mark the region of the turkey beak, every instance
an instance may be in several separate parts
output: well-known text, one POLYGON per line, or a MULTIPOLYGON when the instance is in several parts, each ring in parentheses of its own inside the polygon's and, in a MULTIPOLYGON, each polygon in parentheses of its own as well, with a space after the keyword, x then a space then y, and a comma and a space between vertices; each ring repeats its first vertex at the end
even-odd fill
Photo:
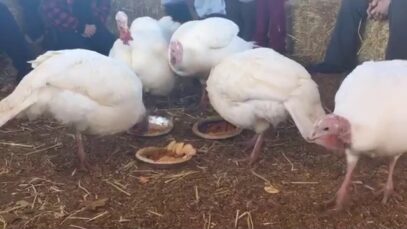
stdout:
POLYGON ((327 135, 325 134, 327 133, 322 133, 317 131, 313 131, 311 135, 309 136, 311 137, 307 137, 306 140, 306 141, 310 143, 314 143, 320 138, 327 135))
POLYGON ((146 134, 144 133, 148 132, 149 128, 149 115, 147 112, 143 119, 141 123, 140 124, 140 130, 142 134, 146 134))
POLYGON ((146 114, 140 122, 134 126, 134 130, 137 134, 142 135, 143 135, 148 132, 149 128, 149 116, 146 112, 146 114))
POLYGON ((315 139, 308 137, 305 139, 308 143, 313 143, 315 139))
POLYGON ((316 131, 313 131, 310 136, 309 136, 305 139, 308 143, 312 143, 315 142, 316 139, 320 137, 321 136, 316 136, 318 135, 314 132, 316 131))

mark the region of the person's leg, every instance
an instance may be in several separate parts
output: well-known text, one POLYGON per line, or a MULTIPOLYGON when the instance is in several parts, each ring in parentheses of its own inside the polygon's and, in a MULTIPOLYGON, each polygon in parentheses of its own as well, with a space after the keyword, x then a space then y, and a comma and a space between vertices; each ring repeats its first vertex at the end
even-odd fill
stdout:
POLYGON ((89 45, 87 43, 87 38, 82 37, 82 35, 78 33, 67 31, 61 31, 54 29, 52 29, 55 34, 56 39, 55 48, 55 49, 59 50, 66 49, 75 49, 79 48, 84 49, 89 49, 89 45))
POLYGON ((390 60, 393 59, 407 59, 407 28, 406 30, 407 22, 407 0, 392 0, 390 5, 389 14, 389 27, 390 31, 388 44, 386 52, 386 59, 390 60))
POLYGON ((110 50, 112 47, 116 39, 114 35, 104 26, 103 25, 97 27, 97 31, 94 35, 89 41, 89 46, 90 44, 91 49, 104 55, 108 55, 110 50))
POLYGON ((27 62, 33 58, 31 51, 30 51, 22 33, 19 27, 12 14, 4 4, 0 3, 0 50, 4 51, 8 55, 12 61, 14 66, 18 70, 16 82, 18 83, 31 69, 31 66, 27 62))
POLYGON ((204 16, 202 19, 210 18, 213 17, 217 17, 226 18, 227 20, 227 15, 219 13, 212 13, 214 14, 209 14, 204 16))
POLYGON ((232 21, 238 25, 240 30, 238 35, 240 36, 242 35, 243 27, 242 19, 241 15, 240 10, 241 3, 237 0, 227 0, 225 1, 226 7, 226 15, 228 19, 232 21))
POLYGON ((54 29, 50 27, 46 27, 44 30, 44 34, 43 47, 45 51, 52 50, 57 50, 58 48, 58 32, 54 29))
POLYGON ((192 16, 191 15, 188 7, 185 2, 182 2, 178 3, 172 3, 163 5, 166 15, 171 16, 173 20, 178 22, 183 23, 192 20, 192 16))
POLYGON ((358 34, 360 26, 367 17, 368 0, 343 0, 340 9, 332 36, 326 52, 325 58, 323 63, 313 66, 311 66, 307 69, 312 73, 316 72, 327 73, 341 73, 352 70, 357 64, 357 53, 360 43, 358 34))
POLYGON ((242 25, 241 37, 246 40, 249 41, 253 39, 254 31, 255 33, 256 21, 256 0, 254 0, 254 1, 246 3, 241 3, 241 7, 242 25))
POLYGON ((269 35, 269 46, 278 52, 283 53, 283 55, 286 51, 286 32, 285 9, 285 0, 269 0, 269 5, 267 6, 269 9, 270 14, 269 29, 268 27, 269 35))
POLYGON ((39 10, 40 4, 40 0, 19 0, 22 9, 24 21, 26 34, 30 38, 32 42, 34 42, 42 38, 44 34, 44 28, 42 19, 39 10))
POLYGON ((268 43, 268 32, 269 14, 268 1, 270 0, 256 0, 256 22, 255 33, 253 37, 254 42, 255 41, 257 45, 261 46, 266 47, 268 43))

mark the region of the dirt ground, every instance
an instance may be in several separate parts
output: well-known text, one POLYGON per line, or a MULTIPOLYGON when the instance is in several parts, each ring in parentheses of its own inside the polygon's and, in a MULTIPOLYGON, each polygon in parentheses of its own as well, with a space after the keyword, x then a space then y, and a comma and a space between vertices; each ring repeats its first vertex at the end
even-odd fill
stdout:
MULTIPOLYGON (((407 203, 394 200, 384 206, 374 194, 385 183, 387 172, 387 160, 365 158, 361 161, 356 172, 349 206, 342 212, 335 214, 325 214, 330 207, 323 203, 332 198, 344 178, 345 168, 344 155, 331 153, 315 145, 306 143, 292 124, 288 123, 268 132, 261 160, 252 170, 243 164, 237 164, 234 160, 246 156, 248 152, 243 152, 241 143, 251 137, 252 133, 244 132, 236 138, 220 141, 205 140, 195 136, 191 130, 192 123, 208 115, 187 111, 179 105, 195 102, 197 97, 182 91, 185 100, 179 100, 176 108, 161 110, 175 117, 175 128, 169 135, 155 138, 138 138, 125 133, 113 136, 99 138, 90 136, 86 137, 86 147, 94 168, 92 173, 74 172, 76 166, 75 147, 71 131, 50 120, 40 120, 33 122, 14 120, 0 129, 0 222, 0 228, 18 229, 27 228, 84 228, 88 229, 107 228, 191 229, 238 228, 242 229, 277 228, 407 228, 407 203), (153 168, 135 159, 134 152, 143 146, 164 146, 173 139, 189 142, 199 149, 199 153, 189 162, 183 166, 166 170, 153 168), (278 193, 272 194, 265 191, 266 180, 278 189, 278 193)), ((340 76, 316 76, 325 105, 332 110, 333 96, 340 82, 340 76)), ((406 199, 407 181, 402 178, 407 173, 407 162, 404 157, 399 160, 395 173, 395 187, 399 194, 406 199)), ((147 107, 156 106, 147 98, 147 107)))

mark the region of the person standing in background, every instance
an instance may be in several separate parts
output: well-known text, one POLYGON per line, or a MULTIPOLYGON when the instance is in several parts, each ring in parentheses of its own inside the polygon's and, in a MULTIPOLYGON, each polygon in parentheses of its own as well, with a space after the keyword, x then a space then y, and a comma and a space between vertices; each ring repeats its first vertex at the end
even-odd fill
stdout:
POLYGON ((278 52, 282 54, 286 54, 286 25, 285 0, 256 0, 256 29, 255 33, 254 40, 258 45, 271 48, 278 52))
POLYGON ((193 17, 199 19, 203 19, 211 17, 226 17, 226 8, 225 1, 223 0, 187 0, 191 13, 193 17))
POLYGON ((29 48, 24 36, 19 27, 14 17, 9 10, 6 5, 0 2, 0 51, 5 52, 12 61, 13 65, 18 72, 16 78, 14 82, 2 88, 2 91, 6 91, 13 90, 16 85, 23 79, 23 77, 31 71, 31 67, 28 61, 32 59, 33 55, 29 48))
POLYGON ((226 8, 224 0, 160 0, 164 8, 165 13, 170 16, 176 21, 182 23, 192 20, 197 20, 206 18, 211 17, 226 17, 226 8))
POLYGON ((22 9, 25 27, 25 39, 26 39, 28 43, 40 43, 44 38, 44 28, 43 23, 40 12, 40 6, 41 0, 19 0, 19 3, 22 9))
POLYGON ((180 23, 184 23, 193 19, 193 18, 189 9, 189 7, 185 0, 161 0, 161 3, 163 7, 166 14, 166 15, 171 16, 173 20, 180 23))
POLYGON ((18 0, 20 7, 21 5, 24 27, 23 25, 24 36, 30 48, 35 56, 37 56, 44 52, 47 45, 46 43, 44 26, 40 11, 41 0, 18 0))
POLYGON ((105 23, 110 12, 110 0, 43 0, 42 5, 42 10, 46 23, 55 35, 55 49, 73 49, 80 48, 92 50, 102 54, 107 55, 112 47, 115 40, 114 36, 107 28, 105 23))
POLYGON ((251 41, 254 35, 256 23, 256 0, 226 0, 226 6, 227 18, 235 22, 240 28, 239 35, 241 38, 247 41, 251 41))

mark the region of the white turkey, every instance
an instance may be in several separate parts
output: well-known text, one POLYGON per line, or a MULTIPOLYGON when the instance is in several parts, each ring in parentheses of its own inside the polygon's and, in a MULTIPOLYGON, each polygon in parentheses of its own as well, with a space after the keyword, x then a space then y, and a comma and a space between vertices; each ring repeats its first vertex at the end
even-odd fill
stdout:
POLYGON ((125 131, 136 124, 147 124, 146 111, 142 98, 142 85, 136 74, 127 66, 121 62, 92 51, 77 49, 75 50, 49 51, 32 61, 33 70, 27 74, 12 93, 0 102, 0 127, 16 116, 26 116, 31 120, 44 114, 49 115, 65 125, 72 126, 76 129, 76 140, 78 144, 78 155, 82 169, 88 168, 81 133, 86 133, 94 135, 110 135, 125 131))
POLYGON ((118 11, 115 17, 117 29, 119 33, 119 39, 116 40, 113 45, 109 53, 109 56, 113 58, 118 59, 122 61, 128 65, 130 68, 132 63, 131 49, 129 45, 129 42, 133 40, 133 39, 130 32, 128 24, 128 17, 124 12, 120 11, 118 11))
POLYGON ((213 107, 223 119, 241 128, 246 129, 254 130, 256 134, 253 140, 254 147, 249 159, 250 165, 257 159, 260 148, 263 141, 263 133, 271 126, 275 127, 280 123, 286 120, 290 115, 304 139, 308 139, 310 133, 314 122, 325 114, 321 104, 319 91, 316 84, 306 70, 301 65, 269 48, 259 48, 239 53, 227 58, 213 68, 207 82, 207 89, 210 102, 213 107))
POLYGON ((144 90, 152 95, 167 96, 174 88, 176 79, 175 75, 169 66, 167 52, 170 38, 173 32, 178 28, 180 24, 174 21, 168 16, 162 17, 159 21, 150 17, 141 17, 134 19, 129 30, 128 25, 128 20, 127 16, 124 12, 120 11, 116 15, 116 20, 118 28, 121 37, 115 42, 110 52, 109 56, 113 58, 121 60, 130 66, 137 74, 142 81, 144 90))
POLYGON ((386 203, 393 192, 393 171, 399 157, 407 151, 407 142, 405 138, 407 134, 407 109, 405 99, 407 95, 407 60, 392 60, 390 61, 366 62, 360 65, 351 72, 343 82, 336 94, 334 112, 324 117, 316 123, 312 136, 309 140, 332 150, 344 150, 347 162, 347 170, 344 181, 337 193, 335 210, 341 210, 346 198, 353 171, 361 155, 376 156, 385 156, 392 157, 389 167, 389 171, 382 202, 386 203))
MULTIPOLYGON (((170 65, 174 72, 181 76, 190 77, 199 77, 204 86, 211 69, 223 60, 224 58, 236 53, 251 49, 255 47, 253 42, 246 41, 238 36, 239 28, 233 21, 224 18, 216 17, 213 17, 201 20, 190 21, 183 24, 175 31, 171 38, 169 51, 170 65)), ((201 105, 204 105, 205 97, 206 93, 203 87, 201 105)))

